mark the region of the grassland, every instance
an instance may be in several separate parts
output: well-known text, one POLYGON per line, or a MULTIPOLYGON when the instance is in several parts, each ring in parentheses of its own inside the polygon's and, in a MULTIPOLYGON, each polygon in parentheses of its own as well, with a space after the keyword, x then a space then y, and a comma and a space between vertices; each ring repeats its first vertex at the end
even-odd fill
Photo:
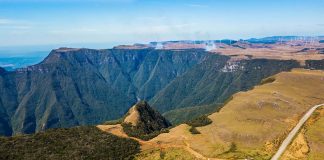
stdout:
POLYGON ((324 110, 323 106, 313 113, 313 114, 303 127, 298 135, 290 145, 284 154, 281 158, 283 160, 300 160, 304 159, 315 160, 320 160, 324 159, 324 155, 323 151, 324 147, 324 110))
POLYGON ((298 121, 301 116, 311 107, 324 101, 324 72, 299 69, 296 69, 291 72, 284 72, 274 76, 272 82, 257 86, 252 90, 245 92, 241 92, 233 96, 233 100, 226 104, 220 111, 209 116, 213 123, 203 127, 196 127, 201 134, 192 135, 189 131, 190 127, 186 125, 180 125, 170 130, 169 133, 162 134, 150 141, 162 144, 169 144, 189 146, 197 152, 207 157, 213 157, 229 159, 249 158, 260 159, 269 159, 279 146, 279 145, 286 135, 298 121))

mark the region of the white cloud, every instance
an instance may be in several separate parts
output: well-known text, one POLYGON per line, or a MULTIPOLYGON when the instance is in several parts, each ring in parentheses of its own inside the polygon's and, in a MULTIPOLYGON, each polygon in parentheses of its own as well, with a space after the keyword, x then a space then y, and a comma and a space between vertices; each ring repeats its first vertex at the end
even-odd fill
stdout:
POLYGON ((21 20, 17 20, 4 18, 0 18, 0 29, 17 30, 23 30, 30 29, 32 24, 31 22, 21 20))
POLYGON ((0 19, 0 25, 8 25, 13 23, 15 22, 9 19, 0 19))

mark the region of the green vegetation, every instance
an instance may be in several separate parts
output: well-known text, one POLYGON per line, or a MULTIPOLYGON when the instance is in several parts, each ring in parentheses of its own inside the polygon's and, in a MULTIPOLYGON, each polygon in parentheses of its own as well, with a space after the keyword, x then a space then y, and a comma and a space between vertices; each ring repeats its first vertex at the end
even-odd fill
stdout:
POLYGON ((162 115, 165 117, 174 125, 175 125, 188 122, 189 121, 197 118, 204 115, 208 115, 212 113, 218 112, 224 106, 233 99, 233 96, 231 96, 222 103, 205 105, 201 106, 188 107, 172 110, 165 113, 162 115))
POLYGON ((182 108, 169 111, 163 114, 164 117, 170 121, 173 125, 177 125, 191 120, 199 117, 203 115, 205 115, 216 112, 221 108, 219 106, 223 104, 209 104, 211 105, 198 106, 182 108))
POLYGON ((51 129, 45 132, 29 135, 25 135, 9 137, 0 137, 0 159, 24 159, 28 160, 51 159, 61 159, 65 160, 76 159, 111 159, 109 160, 118 159, 133 159, 135 154, 139 153, 140 149, 140 145, 136 140, 121 138, 108 133, 103 132, 94 127, 78 127, 66 129, 51 129))

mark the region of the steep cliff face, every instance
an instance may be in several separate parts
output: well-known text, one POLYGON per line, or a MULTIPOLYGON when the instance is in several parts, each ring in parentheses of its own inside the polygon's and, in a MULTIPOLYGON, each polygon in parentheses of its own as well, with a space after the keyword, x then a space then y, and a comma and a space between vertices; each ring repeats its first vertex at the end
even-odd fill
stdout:
POLYGON ((53 50, 45 60, 39 64, 20 69, 14 72, 6 72, 2 70, 0 76, 0 84, 1 89, 0 93, 1 135, 7 135, 21 133, 32 133, 50 128, 69 127, 80 125, 97 124, 112 119, 117 119, 127 112, 128 107, 133 104, 139 99, 149 99, 153 96, 175 78, 184 73, 202 60, 206 53, 201 50, 172 51, 147 49, 139 50, 112 49, 108 50, 74 49, 62 48, 57 50, 53 50))
POLYGON ((11 125, 10 118, 14 111, 16 106, 17 106, 17 102, 15 98, 16 96, 16 94, 14 86, 15 86, 9 78, 8 80, 8 72, 7 72, 2 68, 0 68, 0 115, 0 135, 5 135, 7 136, 12 134, 12 130, 11 125))

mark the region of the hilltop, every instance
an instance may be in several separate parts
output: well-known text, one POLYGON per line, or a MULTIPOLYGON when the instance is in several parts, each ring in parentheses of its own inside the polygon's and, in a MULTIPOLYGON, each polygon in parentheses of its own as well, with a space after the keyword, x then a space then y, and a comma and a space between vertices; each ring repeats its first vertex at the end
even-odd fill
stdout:
POLYGON ((144 140, 148 140, 154 138, 159 134, 164 132, 168 132, 167 128, 171 126, 171 123, 167 120, 158 112, 151 108, 148 103, 144 101, 140 101, 130 108, 126 115, 118 121, 109 121, 102 125, 98 125, 97 127, 104 131, 108 131, 114 133, 123 137, 131 137, 140 139, 144 140))

